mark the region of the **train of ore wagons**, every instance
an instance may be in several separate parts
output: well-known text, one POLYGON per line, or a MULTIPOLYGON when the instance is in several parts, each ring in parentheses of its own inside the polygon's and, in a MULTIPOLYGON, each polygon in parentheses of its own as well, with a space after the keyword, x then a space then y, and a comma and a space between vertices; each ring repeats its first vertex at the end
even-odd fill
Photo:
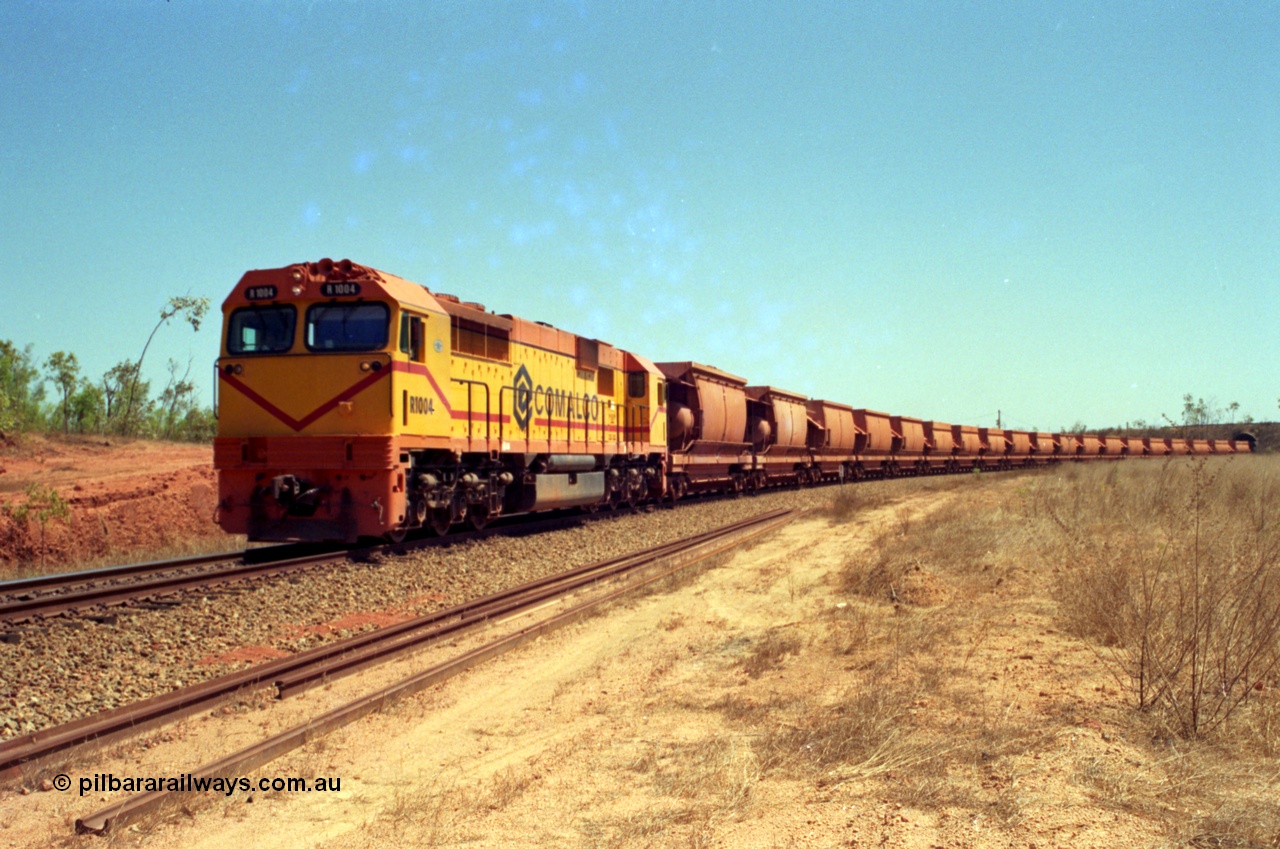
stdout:
POLYGON ((610 508, 715 491, 751 493, 768 487, 881 477, 1005 469, 1078 460, 1249 451, 1252 443, 1034 432, 946 424, 851 407, 769 386, 749 386, 744 378, 693 361, 654 363, 639 355, 538 322, 492 312, 366 266, 326 260, 246 273, 223 304, 224 330, 218 370, 218 430, 213 457, 219 480, 218 522, 225 530, 257 540, 355 541, 361 537, 399 539, 410 530, 427 527, 442 534, 458 523, 480 528, 497 516, 562 508, 610 508))

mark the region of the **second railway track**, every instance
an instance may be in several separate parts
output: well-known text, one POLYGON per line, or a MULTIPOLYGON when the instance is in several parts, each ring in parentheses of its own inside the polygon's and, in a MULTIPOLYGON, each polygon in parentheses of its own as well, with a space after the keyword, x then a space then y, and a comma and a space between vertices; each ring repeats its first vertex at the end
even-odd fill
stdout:
POLYGON ((357 548, 340 548, 316 551, 316 546, 289 544, 81 571, 30 577, 0 582, 0 627, 67 614, 80 613, 242 581, 286 575, 330 563, 370 557, 382 553, 456 543, 501 534, 529 534, 570 524, 609 518, 609 513, 547 517, 543 515, 515 517, 482 531, 455 533, 443 538, 422 536, 405 542, 357 548))
MULTIPOLYGON (((467 632, 484 623, 515 616, 603 581, 622 579, 634 586, 653 579, 654 568, 676 569, 685 560, 705 558, 787 521, 795 511, 776 510, 690 537, 552 575, 416 619, 248 669, 132 705, 0 744, 0 770, 12 773, 25 764, 41 761, 84 743, 131 735, 207 708, 246 688, 274 687, 277 698, 285 698, 315 685, 404 654, 418 647, 467 632)), ((575 605, 571 610, 584 610, 620 593, 623 588, 575 605)), ((519 630, 516 635, 545 631, 543 625, 519 630)), ((480 661, 478 656, 467 661, 465 665, 480 661)), ((560 620, 568 610, 551 618, 560 620)))

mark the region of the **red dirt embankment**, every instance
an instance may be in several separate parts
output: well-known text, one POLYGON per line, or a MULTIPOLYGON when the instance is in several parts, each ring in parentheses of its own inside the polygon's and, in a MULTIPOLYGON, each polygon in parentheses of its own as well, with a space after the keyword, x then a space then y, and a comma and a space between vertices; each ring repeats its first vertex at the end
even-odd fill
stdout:
MULTIPOLYGON (((210 445, 103 439, 58 439, 27 435, 15 444, 0 445, 0 580, 23 570, 60 571, 81 565, 135 559, 134 555, 155 553, 168 548, 184 549, 196 540, 212 538, 211 549, 223 534, 213 520, 217 492, 210 445), (66 517, 51 514, 42 524, 38 518, 40 503, 67 506, 66 517)), ((225 536, 225 548, 235 547, 235 540, 225 536)))

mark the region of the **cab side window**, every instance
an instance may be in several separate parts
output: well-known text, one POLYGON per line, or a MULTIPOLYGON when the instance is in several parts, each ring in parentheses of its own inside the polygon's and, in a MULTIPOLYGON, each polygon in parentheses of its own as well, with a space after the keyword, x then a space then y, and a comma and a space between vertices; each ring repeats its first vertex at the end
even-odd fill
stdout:
POLYGON ((643 372, 632 372, 628 374, 628 395, 632 398, 645 398, 647 393, 647 373, 643 372))
POLYGON ((399 346, 400 351, 408 355, 411 361, 420 363, 425 362, 424 329, 424 318, 406 313, 402 313, 400 325, 399 346))

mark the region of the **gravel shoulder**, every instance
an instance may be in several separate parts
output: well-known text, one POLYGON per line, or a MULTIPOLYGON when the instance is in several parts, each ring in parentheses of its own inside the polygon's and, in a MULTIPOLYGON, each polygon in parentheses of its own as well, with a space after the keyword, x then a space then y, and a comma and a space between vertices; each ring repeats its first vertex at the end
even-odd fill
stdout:
POLYGON ((36 628, 19 626, 17 643, 0 643, 0 740, 34 732, 298 651, 439 610, 547 575, 705 531, 778 506, 813 504, 825 497, 812 492, 785 492, 755 498, 682 505, 680 509, 611 517, 530 537, 500 537, 319 568, 285 578, 233 585, 186 598, 170 609, 115 608, 109 625, 82 618, 54 618, 36 628))

